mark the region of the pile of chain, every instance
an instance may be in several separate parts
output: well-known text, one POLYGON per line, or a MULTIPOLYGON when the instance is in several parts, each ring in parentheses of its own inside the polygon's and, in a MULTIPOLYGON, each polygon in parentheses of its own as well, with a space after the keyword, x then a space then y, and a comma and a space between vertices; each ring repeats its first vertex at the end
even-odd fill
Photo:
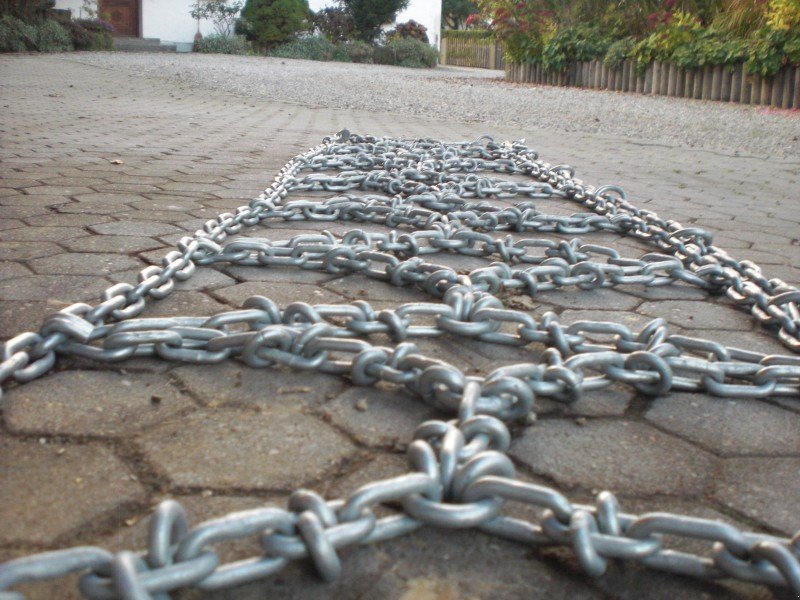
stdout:
POLYGON ((306 489, 293 493, 286 509, 267 507, 228 515, 190 528, 181 504, 168 499, 154 511, 146 551, 112 553, 96 547, 79 547, 29 556, 0 565, 0 600, 22 599, 11 587, 80 572, 80 590, 87 598, 161 599, 182 586, 214 591, 269 577, 294 559, 309 559, 326 581, 340 576, 339 548, 391 539, 425 526, 472 528, 529 545, 568 545, 589 575, 600 576, 613 559, 627 559, 655 569, 709 579, 727 577, 800 591, 800 532, 790 539, 742 531, 730 524, 671 513, 626 514, 609 491, 600 492, 594 505, 575 504, 554 489, 517 480, 507 452, 511 438, 506 421, 529 422, 538 396, 574 403, 587 393, 621 382, 653 397, 674 390, 701 391, 728 397, 800 396, 800 357, 766 355, 671 333, 663 319, 655 319, 638 332, 611 322, 580 321, 563 327, 552 312, 538 320, 526 312, 508 309, 498 295, 506 291, 531 295, 561 287, 662 286, 681 281, 723 295, 749 312, 794 352, 800 352, 800 291, 776 279, 767 280, 753 262, 736 260, 712 244, 711 235, 630 205, 620 187, 586 187, 567 165, 549 166, 521 142, 499 144, 485 137, 470 144, 364 137, 343 132, 288 162, 267 190, 248 204, 208 222, 156 265, 142 270, 137 285, 117 284, 104 291, 100 305, 74 304, 47 318, 39 332, 22 333, 1 345, 0 381, 26 382, 49 372, 58 355, 80 356, 106 362, 147 355, 192 363, 213 363, 234 358, 258 369, 278 365, 344 375, 355 385, 400 384, 455 419, 421 423, 408 450, 410 473, 361 486, 346 498, 329 501, 306 489), (289 266, 338 274, 358 273, 399 286, 413 286, 438 299, 375 311, 367 301, 315 306, 299 301, 282 308, 263 296, 247 299, 242 309, 205 317, 139 318, 148 298, 162 299, 199 266, 218 263, 260 267, 289 266), (508 365, 482 376, 469 376, 455 366, 422 355, 410 339, 458 335, 487 343, 544 348, 539 362, 508 365), (387 226, 389 233, 302 234, 283 241, 247 238, 222 245, 229 236, 268 220, 364 223, 387 226), (614 249, 575 240, 514 239, 513 233, 585 234, 596 231, 624 234, 649 242, 656 251, 636 259, 623 258, 614 249), (221 566, 214 545, 248 537, 259 538, 263 555, 221 566), (424 258, 444 252, 499 261, 465 274, 424 258), (575 202, 592 211, 562 217, 538 212, 532 200, 555 198, 575 202), (664 534, 708 541, 708 553, 702 557, 666 547, 664 534), (536 523, 501 514, 506 502, 523 503, 542 511, 536 523), (340 194, 326 200, 286 199, 292 193, 322 191, 340 194), (378 503, 403 508, 399 514, 378 519, 372 510, 378 503), (397 342, 392 346, 376 345, 368 340, 379 337, 397 342), (501 179, 502 175, 524 179, 524 183, 501 179))

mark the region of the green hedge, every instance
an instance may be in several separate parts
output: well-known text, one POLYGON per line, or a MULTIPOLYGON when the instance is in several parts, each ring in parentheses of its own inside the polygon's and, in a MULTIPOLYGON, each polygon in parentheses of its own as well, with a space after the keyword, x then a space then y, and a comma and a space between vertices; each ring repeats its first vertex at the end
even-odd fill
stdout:
MULTIPOLYGON (((745 63, 747 72, 769 77, 778 72, 784 65, 800 65, 800 0, 755 0, 721 3, 685 2, 641 5, 595 0, 576 0, 575 5, 584 9, 571 13, 552 12, 545 17, 535 15, 513 0, 493 0, 486 5, 495 7, 495 34, 503 44, 508 61, 541 65, 548 72, 562 72, 570 62, 602 59, 607 66, 616 69, 624 60, 634 60, 641 72, 653 61, 673 63, 682 68, 690 69, 712 65, 731 65, 745 63), (652 11, 649 24, 632 26, 624 17, 632 6, 637 9, 629 16, 652 11)), ((461 31, 452 37, 461 37, 461 31)))
POLYGON ((45 20, 39 23, 28 23, 9 15, 0 16, 0 52, 24 52, 28 51, 49 52, 58 52, 72 50, 73 46, 72 38, 68 30, 55 21, 51 20, 45 20))
POLYGON ((223 54, 244 55, 250 53, 250 45, 246 38, 241 35, 237 35, 229 37, 220 35, 208 35, 194 42, 193 51, 200 53, 212 53, 223 54))
POLYGON ((373 45, 360 41, 354 41, 335 43, 323 36, 307 36, 282 45, 268 53, 269 56, 282 58, 346 62, 373 63, 418 68, 429 68, 437 66, 438 52, 433 46, 412 38, 394 38, 381 45, 373 45))
POLYGON ((442 30, 442 39, 466 39, 470 40, 475 39, 485 39, 493 37, 493 33, 488 30, 442 30))

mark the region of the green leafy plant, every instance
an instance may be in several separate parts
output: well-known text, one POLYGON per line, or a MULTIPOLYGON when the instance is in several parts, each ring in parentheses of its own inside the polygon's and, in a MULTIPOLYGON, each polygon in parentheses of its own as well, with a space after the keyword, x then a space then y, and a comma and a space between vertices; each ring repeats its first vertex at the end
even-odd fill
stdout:
POLYGON ((274 47, 288 42, 295 38, 298 32, 308 29, 307 19, 309 12, 307 0, 247 0, 241 14, 241 18, 237 26, 237 33, 245 34, 247 38, 267 47, 274 47))
POLYGON ((479 9, 477 3, 470 0, 442 0, 442 16, 445 26, 454 30, 457 30, 464 26, 470 15, 478 13, 479 9))
POLYGON ((36 49, 38 34, 36 27, 10 15, 5 15, 0 18, 0 51, 7 52, 23 52, 36 49))
POLYGON ((351 62, 358 63, 374 63, 374 50, 373 46, 362 41, 358 40, 354 40, 341 45, 339 45, 344 47, 351 62))
POLYGON ((191 17, 198 20, 210 20, 214 26, 218 36, 228 36, 232 33, 239 14, 242 8, 242 2, 236 0, 231 3, 227 0, 199 0, 198 2, 190 12, 191 17))
POLYGON ((434 68, 438 61, 438 51, 433 46, 415 39, 406 38, 390 39, 383 45, 374 47, 374 63, 416 68, 434 68))
POLYGON ((408 7, 409 0, 339 0, 342 6, 352 15, 356 37, 366 42, 372 42, 377 38, 383 25, 393 22, 398 12, 408 7))
POLYGON ((37 45, 36 49, 41 52, 59 52, 68 51, 73 49, 71 36, 67 29, 57 22, 49 19, 42 22, 38 27, 37 45))
POLYGON ((588 61, 604 56, 612 42, 603 33, 598 27, 589 25, 578 25, 557 30, 554 35, 548 37, 543 45, 541 62, 545 70, 555 72, 563 71, 569 63, 577 61, 588 61))
POLYGON ((349 11, 342 7, 329 7, 316 12, 312 19, 313 26, 323 35, 334 42, 342 42, 353 38, 355 27, 353 18, 349 11))
POLYGON ((112 50, 114 46, 112 34, 113 28, 110 23, 99 19, 80 19, 71 21, 65 24, 71 36, 73 45, 76 50, 100 51, 105 50, 112 50))
POLYGON ((200 53, 207 53, 245 55, 250 53, 250 45, 245 37, 240 35, 229 36, 225 35, 208 35, 194 42, 193 51, 200 53))
POLYGON ((279 46, 270 52, 269 56, 282 58, 299 59, 322 61, 329 61, 335 59, 337 46, 327 38, 323 36, 307 36, 295 40, 286 44, 279 46))
POLYGON ((484 29, 472 29, 470 30, 443 30, 441 34, 442 39, 468 39, 472 40, 489 39, 495 37, 492 31, 484 29))
POLYGON ((606 67, 613 70, 619 69, 624 61, 631 57, 636 40, 632 37, 625 37, 610 44, 603 60, 606 67))
POLYGON ((400 23, 387 35, 390 37, 394 37, 416 39, 427 44, 429 41, 427 33, 427 28, 413 20, 409 20, 408 22, 400 23))

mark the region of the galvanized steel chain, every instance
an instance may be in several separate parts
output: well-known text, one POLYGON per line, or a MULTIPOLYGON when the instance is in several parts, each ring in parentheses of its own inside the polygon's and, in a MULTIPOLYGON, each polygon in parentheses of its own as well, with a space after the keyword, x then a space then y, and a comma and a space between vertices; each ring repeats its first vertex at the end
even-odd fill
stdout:
POLYGON ((505 422, 530 419, 538 396, 571 402, 618 381, 654 397, 675 388, 731 397, 800 396, 800 357, 756 353, 670 332, 664 320, 657 318, 637 332, 617 323, 581 321, 563 327, 552 312, 539 318, 506 307, 498 294, 512 292, 531 295, 571 285, 583 290, 626 285, 663 286, 679 281, 727 296, 776 333, 792 351, 800 351, 800 291, 776 279, 767 280, 755 263, 735 260, 714 245, 705 230, 686 227, 630 205, 620 187, 586 187, 566 165, 549 166, 521 142, 497 144, 489 138, 458 144, 358 136, 344 132, 288 162, 268 189, 249 204, 211 220, 164 258, 161 265, 144 268, 137 285, 117 284, 104 291, 100 305, 74 304, 47 318, 40 331, 21 334, 1 345, 0 380, 24 383, 49 371, 59 353, 112 362, 143 355, 202 364, 236 358, 257 369, 277 365, 343 375, 358 386, 380 381, 403 386, 455 419, 421 423, 408 450, 410 473, 362 486, 341 500, 327 500, 306 489, 293 493, 286 509, 267 507, 235 513, 190 528, 179 502, 161 502, 152 519, 147 550, 114 554, 100 548, 80 547, 35 555, 0 564, 0 600, 23 597, 9 589, 17 585, 81 572, 80 589, 87 598, 164 599, 171 590, 191 586, 210 591, 268 577, 293 560, 309 559, 325 580, 336 580, 341 570, 339 548, 391 539, 427 525, 476 529, 529 545, 569 545, 588 574, 599 577, 613 559, 628 559, 652 568, 703 578, 731 577, 800 591, 800 532, 790 539, 743 531, 718 521, 666 513, 626 514, 609 491, 600 492, 594 505, 573 504, 555 489, 518 480, 507 452, 512 438, 505 422), (249 299, 241 309, 206 317, 139 318, 148 298, 164 298, 199 265, 222 263, 265 268, 287 266, 342 275, 358 273, 399 286, 414 286, 439 300, 376 310, 365 300, 331 306, 294 302, 282 308, 264 296, 249 299), (457 335, 493 344, 544 347, 539 362, 508 365, 481 376, 468 375, 453 365, 424 356, 410 339, 457 335), (248 238, 223 244, 228 236, 266 220, 348 222, 386 225, 391 231, 301 234, 287 240, 248 238), (647 241, 659 250, 634 259, 621 257, 617 250, 578 239, 514 238, 513 233, 584 235, 595 231, 627 234, 647 241), (215 545, 249 537, 258 538, 264 554, 222 566, 215 545), (441 252, 500 259, 466 274, 425 260, 441 252), (573 200, 593 212, 562 216, 540 213, 530 200, 573 200), (709 553, 703 557, 668 548, 664 534, 708 541, 709 553), (500 512, 511 501, 541 510, 535 522, 513 518, 500 512), (341 194, 324 200, 287 199, 289 193, 320 191, 341 194), (381 503, 401 509, 401 513, 378 519, 372 509, 381 503), (396 346, 374 345, 369 338, 387 336, 396 346), (508 201, 521 196, 528 199, 511 207, 508 201))

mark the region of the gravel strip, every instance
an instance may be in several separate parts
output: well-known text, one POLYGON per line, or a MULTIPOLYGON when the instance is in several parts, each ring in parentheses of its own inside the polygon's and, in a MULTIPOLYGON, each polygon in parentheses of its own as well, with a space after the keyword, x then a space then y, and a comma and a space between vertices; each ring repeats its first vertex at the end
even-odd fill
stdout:
POLYGON ((502 72, 451 67, 431 69, 410 69, 373 65, 319 62, 258 57, 182 54, 87 53, 62 55, 63 59, 115 70, 124 70, 133 75, 160 78, 194 87, 217 90, 275 101, 340 109, 372 110, 448 120, 477 121, 492 125, 539 125, 546 129, 606 135, 675 146, 717 150, 729 155, 800 157, 800 112, 701 101, 566 88, 504 83, 502 72))

